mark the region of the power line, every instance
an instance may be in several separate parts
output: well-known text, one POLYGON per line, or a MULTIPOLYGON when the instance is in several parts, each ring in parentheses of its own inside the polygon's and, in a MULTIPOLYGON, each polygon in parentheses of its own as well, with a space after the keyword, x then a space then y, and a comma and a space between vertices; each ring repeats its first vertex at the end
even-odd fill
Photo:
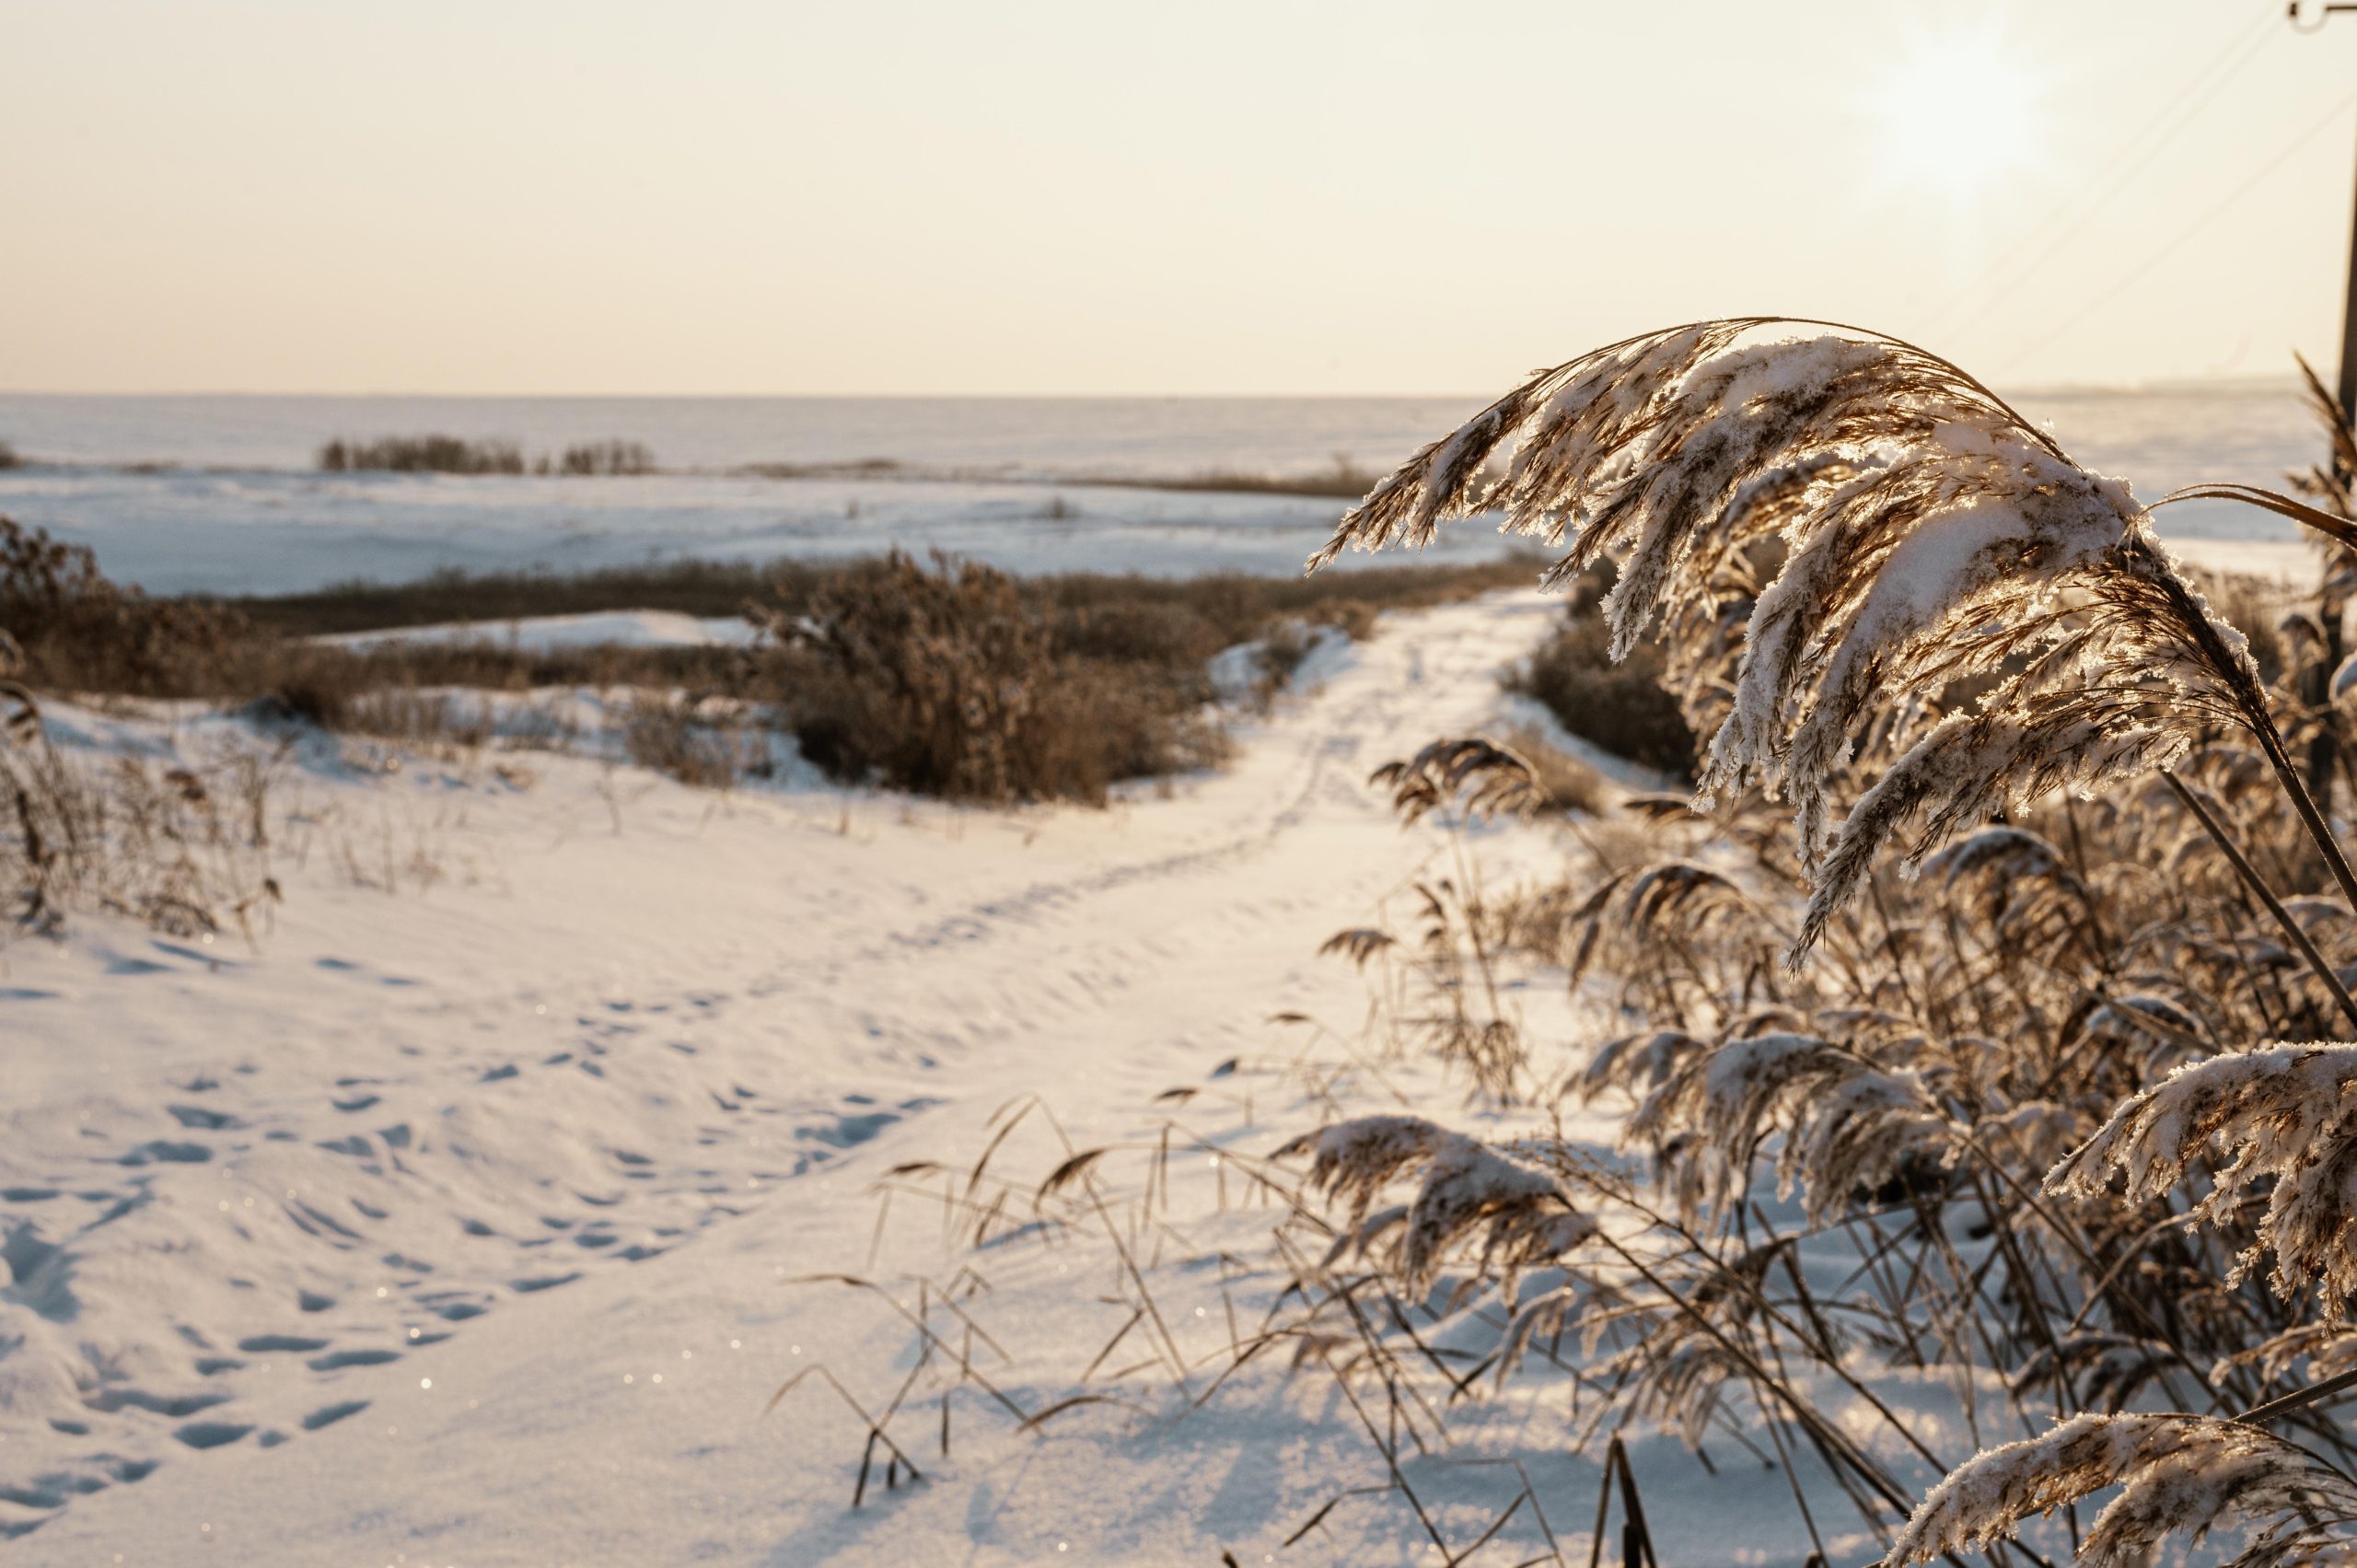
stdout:
POLYGON ((2357 103, 2357 91, 2340 99, 2325 116, 2310 124, 2256 171, 2239 179, 2236 187, 2157 250, 2150 252, 2139 266, 2113 280, 2109 287, 1998 367, 1995 375, 2003 376, 2030 356, 2044 350, 2108 303, 2211 225, 2215 219, 2251 193, 2264 180, 2357 103))
POLYGON ((2047 235, 2058 221, 2065 224, 2034 256, 2001 278, 1991 274, 1965 291, 1966 296, 1993 281, 1997 290, 1958 319, 1951 311, 1934 325, 1934 335, 1958 334, 2015 292, 2147 168, 2169 144, 2208 107, 2276 35, 2266 27, 2275 17, 2272 1, 2177 94, 2164 103, 2162 110, 2067 202, 2014 248, 2016 252, 2047 235), (2223 71, 2203 89, 2200 83, 2224 59, 2223 71), (2160 133, 2138 156, 2135 149, 2160 126, 2160 133), (2101 193, 2086 201, 2087 192, 2100 186, 2101 193), (2122 169, 2120 159, 2132 157, 2133 161, 2122 169), (2199 97, 2186 104, 2184 99, 2199 90, 2199 97))

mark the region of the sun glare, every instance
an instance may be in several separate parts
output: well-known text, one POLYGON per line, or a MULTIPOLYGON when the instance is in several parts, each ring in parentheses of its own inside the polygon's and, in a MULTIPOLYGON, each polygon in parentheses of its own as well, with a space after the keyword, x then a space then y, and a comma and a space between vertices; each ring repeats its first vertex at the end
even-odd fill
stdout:
POLYGON ((1876 157, 1887 178, 1912 191, 1968 205, 2033 162, 2038 140, 2038 108, 2034 80, 1993 29, 1913 36, 1888 63, 1871 97, 1876 157))

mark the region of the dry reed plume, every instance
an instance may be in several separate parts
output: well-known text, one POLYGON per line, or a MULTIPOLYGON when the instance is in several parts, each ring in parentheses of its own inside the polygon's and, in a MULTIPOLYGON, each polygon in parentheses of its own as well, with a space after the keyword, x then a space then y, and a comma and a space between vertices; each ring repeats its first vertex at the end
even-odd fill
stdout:
POLYGON ((2122 1490, 2096 1516, 2075 1556, 2087 1568, 2137 1568, 2170 1534, 2184 1533, 2197 1541, 2214 1528, 2258 1524, 2258 1535, 2233 1560, 2235 1568, 2269 1568, 2279 1563, 2340 1561, 2357 1545, 2357 1485, 2294 1444, 2244 1423, 2185 1416, 2081 1414, 2041 1436, 2003 1446, 1977 1456, 1928 1495, 1885 1561, 1891 1565, 1928 1562, 1943 1554, 1988 1547, 2016 1523, 2117 1485, 2122 1490))
MULTIPOLYGON (((2265 1045, 2357 1026, 2357 886, 2322 800, 2348 764, 2332 705, 2357 684, 2339 655, 2340 602, 2357 581, 2346 473, 2357 439, 2318 390, 2340 464, 2301 479, 2317 506, 2244 485, 2180 493, 2253 503, 2312 528, 2329 558, 2316 610, 2284 613, 2238 587, 2221 600, 2266 635, 2265 655, 2173 563, 2126 484, 2089 473, 1962 369, 1910 345, 1846 329, 1745 318, 1643 335, 1542 373, 1411 459, 1344 517, 1312 568, 1346 548, 1423 543, 1444 519, 1487 510, 1559 550, 1549 582, 1616 575, 1597 605, 1617 656, 1658 624, 1665 675, 1704 747, 1697 799, 1630 798, 1628 829, 1585 830, 1563 885, 1486 900, 1434 901, 1420 946, 1352 940, 1341 949, 1461 1012, 1469 952, 1493 991, 1531 971, 1558 973, 1612 1037, 1550 1069, 1527 1029, 1478 1064, 1477 1088, 1500 1104, 1559 1095, 1627 1105, 1620 1140, 1649 1156, 1650 1178, 1612 1175, 1558 1133, 1516 1140, 1515 1168, 1553 1172, 1568 1211, 1597 1217, 1588 1246, 1552 1260, 1561 1281, 1511 1311, 1514 1269, 1477 1249, 1358 1252, 1437 1316, 1489 1312, 1499 1374, 1610 1384, 1605 1409, 1771 1442, 1781 1469, 1812 1451, 1894 1564, 1978 1551, 2003 1563, 2024 1520, 2059 1510, 2081 1562, 2142 1562, 2169 1535, 2246 1528, 2245 1562, 2337 1560, 2351 1550, 2352 1445, 2322 1410, 2357 1381, 2357 1337, 2340 1321, 2357 1283, 2356 1045, 2265 1045), (1958 1466, 1939 1433, 1881 1397, 1879 1367, 1944 1379, 1980 1456, 1958 1466), (2124 1490, 2084 1529, 2077 1503, 2113 1485, 2124 1490)), ((1418 1121, 1412 1139, 1344 1121, 1317 1151, 1308 1188, 1346 1198, 1335 1255, 1422 1202, 1377 1207, 1446 1130, 1418 1121)), ((1410 819, 1457 797, 1510 807, 1512 772, 1461 738, 1377 774, 1410 819)), ((1794 1476, 1797 1517, 1822 1555, 1820 1523, 1794 1476)))
MULTIPOLYGON (((1726 710, 1708 743, 1701 797, 1754 785, 1789 796, 1817 889, 1793 947, 1795 958, 1818 939, 1830 914, 1859 889, 1879 849, 1921 818, 1909 854, 1919 859, 1958 826, 2064 786, 2084 791, 2180 761, 2212 723, 2246 728, 2297 789, 2245 640, 2171 563, 2126 484, 2090 473, 1965 371, 1914 346, 1843 331, 1790 342, 1756 341, 1779 321, 1756 318, 1699 323, 1627 340, 1538 375, 1411 459, 1345 516, 1310 566, 1322 566, 1345 549, 1426 543, 1443 519, 1496 508, 1506 528, 1568 547, 1545 575, 1557 584, 1611 559, 1620 578, 1602 605, 1618 656, 1659 618, 1673 671, 1689 698, 1720 672, 1731 583, 1749 598, 1726 710), (1834 829, 1834 795, 1860 735, 1874 726, 1893 757, 1834 829), (1925 698, 1970 680, 1994 683, 1975 711, 1945 714, 1925 698), (1771 544, 1782 557, 1762 579, 1758 558, 1771 544), (1486 475, 1510 447, 1503 477, 1486 475)), ((2357 890, 2337 847, 2318 836, 2346 891, 2357 890)), ((2313 509, 2259 492, 2261 503, 2301 516, 2313 509)))
MULTIPOLYGON (((2338 624, 2328 604, 2280 633, 2260 594, 2199 590, 2169 560, 2126 486, 2088 473, 1961 370, 1913 347, 1839 329, 1782 343, 1754 319, 1650 333, 1538 376, 1378 486, 1322 551, 1423 540, 1444 517, 1491 506, 1562 551, 1552 579, 1617 573, 1598 607, 1620 650, 1660 623, 1665 677, 1703 747, 1701 799, 1640 794, 1569 820, 1560 877, 1494 885, 1462 832, 1385 915, 1332 935, 1324 950, 1367 976, 1368 1019, 1359 1034, 1281 1014, 1313 1042, 1167 1092, 1147 1131, 1120 1144, 1047 1150, 1044 1179, 1008 1177, 1010 1131, 1045 1118, 1036 1099, 1007 1109, 970 1167, 917 1161, 885 1175, 885 1202, 921 1202, 973 1251, 951 1287, 918 1284, 912 1355, 888 1400, 860 1404, 859 1480, 912 1472, 914 1389, 940 1387, 945 1454, 951 1394, 993 1407, 1024 1436, 1092 1408, 1185 1419, 1263 1369, 1310 1385, 1297 1404, 1364 1435, 1371 1459, 1265 1556, 1314 1537, 1355 1500, 1377 1500, 1445 1561, 1600 1562, 1617 1512, 1624 1562, 1654 1555, 1632 1452, 1657 1424, 1714 1471, 1757 1462, 1792 1499, 1787 1538, 1758 1543, 1793 1562, 2140 1562, 2204 1532, 2242 1531, 2239 1562, 2339 1562, 2352 1552, 2357 1446, 2335 1401, 2357 1386, 2351 1112, 2357 911, 2315 763, 2340 721, 2309 694, 2338 624), (973 1305, 1025 1242, 1092 1270, 1107 1330, 1067 1391, 1006 1388, 975 1371, 973 1305), (1287 1095, 1309 1130, 1261 1157, 1186 1124, 1172 1108, 1221 1108, 1253 1128, 1287 1095), (1513 1465, 1520 1481, 1469 1527, 1432 1499, 1467 1464, 1513 1465), (1394 1080, 1412 1051, 1435 1054, 1467 1088, 1466 1125, 1394 1080), (1587 1540, 1559 1532, 1563 1498, 1522 1464, 1584 1455, 1587 1540), (1497 1423, 1526 1446, 1458 1440, 1482 1399, 1523 1401, 1497 1423), (1579 1107, 1612 1114, 1617 1156, 1579 1107)), ((1458 735, 1380 769, 1374 782, 1403 820, 1537 819, 1538 770, 1522 746, 1458 735)), ((2205 486, 2301 518, 2348 577, 2357 526, 2271 493, 2205 486)))

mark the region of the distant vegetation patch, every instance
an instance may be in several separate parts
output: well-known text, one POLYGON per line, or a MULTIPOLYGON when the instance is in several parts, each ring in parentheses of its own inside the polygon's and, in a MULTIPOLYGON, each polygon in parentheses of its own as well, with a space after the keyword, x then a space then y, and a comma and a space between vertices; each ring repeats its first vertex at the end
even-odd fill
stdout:
POLYGON ((1345 454, 1337 454, 1329 469, 1304 474, 1274 474, 1216 470, 1192 475, 1160 477, 1104 477, 1077 482, 1115 487, 1144 488, 1186 492, 1274 494, 1342 499, 1355 502, 1368 494, 1384 477, 1383 473, 1360 467, 1345 454))
POLYGON ((904 473, 906 466, 895 459, 878 457, 841 461, 804 462, 757 462, 739 465, 730 471, 745 476, 782 480, 837 478, 884 478, 904 473))
POLYGON ((471 475, 484 474, 597 476, 644 474, 656 470, 654 453, 642 442, 616 438, 568 446, 554 454, 543 453, 528 460, 520 446, 510 441, 471 439, 444 435, 386 437, 365 442, 335 438, 321 446, 316 464, 323 471, 430 472, 471 475))
POLYGON ((18 452, 7 442, 0 440, 0 471, 22 466, 23 460, 18 452))
MULTIPOLYGON (((1260 473, 1229 470, 1213 470, 1193 474, 1160 475, 1068 473, 1052 476, 1054 482, 1071 486, 1203 493, 1229 493, 1358 500, 1380 481, 1383 474, 1361 467, 1339 453, 1329 469, 1305 473, 1260 473)), ((844 460, 751 462, 737 465, 728 471, 738 475, 775 480, 866 479, 1005 479, 1012 476, 1003 470, 963 471, 956 469, 923 469, 889 458, 875 457, 844 460)), ((1067 505, 1059 498, 1051 505, 1067 505)))

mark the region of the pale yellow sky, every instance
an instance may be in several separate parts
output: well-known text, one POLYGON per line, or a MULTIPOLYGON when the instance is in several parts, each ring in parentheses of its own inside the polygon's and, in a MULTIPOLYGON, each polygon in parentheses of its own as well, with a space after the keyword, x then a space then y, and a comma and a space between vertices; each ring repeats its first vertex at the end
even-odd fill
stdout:
POLYGON ((2295 35, 2275 0, 2052 0, 2014 6, 1822 0, 1493 4, 723 3, 0 0, 0 389, 603 393, 1249 393, 1479 391, 1629 331, 1706 315, 1767 310, 1843 319, 1915 337, 2003 385, 2282 373, 2295 346, 2328 366, 2337 352, 2357 131, 2357 16, 2295 35))

